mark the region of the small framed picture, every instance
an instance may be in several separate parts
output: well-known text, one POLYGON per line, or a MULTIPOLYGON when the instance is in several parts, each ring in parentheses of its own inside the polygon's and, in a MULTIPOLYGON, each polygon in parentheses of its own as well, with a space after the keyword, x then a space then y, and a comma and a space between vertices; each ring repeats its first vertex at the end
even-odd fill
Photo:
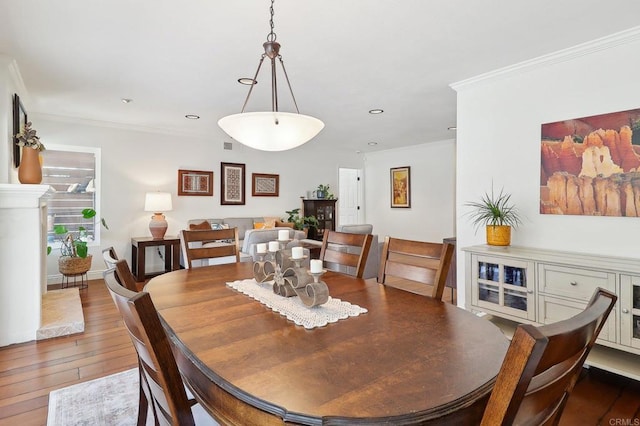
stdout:
POLYGON ((279 175, 275 174, 266 174, 252 173, 252 196, 279 196, 279 175))
POLYGON ((14 167, 19 167, 21 160, 21 147, 17 145, 17 136, 24 128, 27 122, 27 115, 18 95, 19 94, 14 94, 13 101, 13 136, 10 140, 13 145, 11 152, 13 153, 13 159, 14 167))
POLYGON ((245 164, 231 163, 221 163, 221 205, 245 205, 245 186, 246 182, 245 175, 245 164))
POLYGON ((391 190, 391 208, 410 208, 411 204, 410 172, 409 165, 404 167, 390 168, 391 180, 390 184, 391 190))
POLYGON ((183 170, 178 170, 178 196, 213 196, 213 172, 207 171, 183 170))

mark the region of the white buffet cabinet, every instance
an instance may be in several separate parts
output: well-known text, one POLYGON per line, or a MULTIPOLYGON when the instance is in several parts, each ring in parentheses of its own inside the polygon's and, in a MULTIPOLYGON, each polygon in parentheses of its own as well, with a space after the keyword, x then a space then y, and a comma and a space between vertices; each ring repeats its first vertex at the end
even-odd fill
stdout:
POLYGON ((464 248, 466 267, 466 309, 492 315, 496 323, 507 331, 518 323, 525 322, 539 325, 552 323, 575 315, 584 308, 597 287, 604 288, 617 294, 618 300, 588 359, 587 364, 640 380, 640 259, 613 257, 512 246, 504 247, 481 245, 464 248))

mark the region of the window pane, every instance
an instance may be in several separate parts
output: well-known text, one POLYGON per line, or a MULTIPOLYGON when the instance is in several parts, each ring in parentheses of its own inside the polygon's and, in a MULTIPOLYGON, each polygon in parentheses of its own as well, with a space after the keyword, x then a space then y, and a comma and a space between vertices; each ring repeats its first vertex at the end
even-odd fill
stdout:
POLYGON ((43 183, 52 186, 56 191, 48 203, 48 215, 53 218, 53 223, 49 222, 48 242, 56 241, 52 225, 63 225, 76 236, 79 226, 85 227, 87 234, 87 242, 96 240, 95 219, 84 219, 81 213, 83 209, 91 208, 97 210, 95 185, 96 173, 96 155, 92 152, 82 152, 53 149, 43 151, 43 183))

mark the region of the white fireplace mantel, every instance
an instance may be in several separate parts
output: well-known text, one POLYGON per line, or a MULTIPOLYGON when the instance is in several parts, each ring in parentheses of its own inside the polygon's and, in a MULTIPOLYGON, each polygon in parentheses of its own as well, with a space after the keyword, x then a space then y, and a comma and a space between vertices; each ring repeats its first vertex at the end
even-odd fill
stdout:
POLYGON ((35 339, 37 330, 40 326, 42 296, 46 291, 46 246, 47 202, 54 190, 49 185, 0 184, 0 325, 0 346, 27 341, 35 339))

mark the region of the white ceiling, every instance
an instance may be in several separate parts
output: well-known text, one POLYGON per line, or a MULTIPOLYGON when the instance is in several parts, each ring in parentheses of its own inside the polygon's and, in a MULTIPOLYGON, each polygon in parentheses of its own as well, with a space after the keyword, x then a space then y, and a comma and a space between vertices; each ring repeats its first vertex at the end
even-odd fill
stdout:
MULTIPOLYGON (((455 125, 456 94, 448 84, 637 26, 640 1, 629 0, 275 0, 275 29, 300 112, 323 119, 326 127, 311 143, 324 147, 364 152, 454 138, 447 127, 455 125), (371 108, 384 108, 384 115, 367 114, 371 108)), ((0 53, 16 60, 28 92, 24 96, 28 112, 102 121, 181 134, 205 135, 216 143, 231 140, 216 126, 219 118, 240 111, 248 88, 236 82, 239 77, 253 77, 269 30, 269 0, 0 0, 0 53), (185 120, 185 114, 199 114, 201 120, 185 120), (121 103, 121 97, 134 99, 130 104, 121 103)), ((263 66, 247 110, 269 110, 269 75, 263 66)), ((280 110, 292 111, 290 97, 283 79, 279 81, 280 110)))

